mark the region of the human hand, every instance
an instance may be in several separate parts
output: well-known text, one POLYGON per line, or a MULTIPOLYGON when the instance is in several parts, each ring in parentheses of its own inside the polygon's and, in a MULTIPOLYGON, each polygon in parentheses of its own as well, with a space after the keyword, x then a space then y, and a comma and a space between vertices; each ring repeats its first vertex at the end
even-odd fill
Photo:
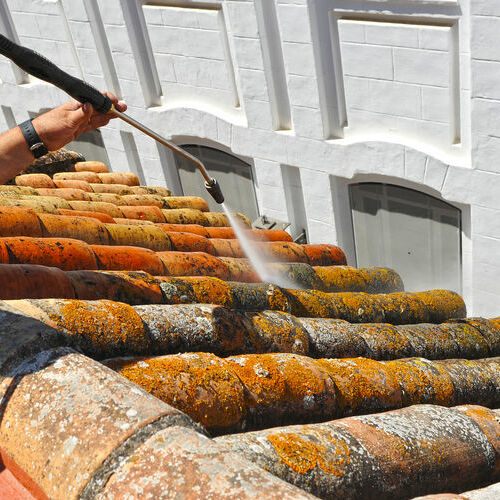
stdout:
MULTIPOLYGON (((75 100, 72 100, 37 117, 32 122, 34 127, 43 142, 49 151, 54 151, 64 146, 84 133, 102 126, 107 125, 114 116, 109 114, 105 114, 95 111, 91 104, 87 103, 83 104, 75 100)), ((127 108, 126 104, 120 101, 112 94, 108 92, 102 92, 111 99, 116 109, 121 112, 125 111, 127 108)))

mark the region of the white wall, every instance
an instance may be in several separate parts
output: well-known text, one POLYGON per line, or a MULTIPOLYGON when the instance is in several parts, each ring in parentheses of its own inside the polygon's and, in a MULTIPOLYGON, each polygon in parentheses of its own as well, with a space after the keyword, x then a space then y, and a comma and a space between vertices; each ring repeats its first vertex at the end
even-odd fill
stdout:
MULTIPOLYGON (((109 88, 127 101, 130 114, 169 138, 213 145, 254 160, 259 204, 263 213, 282 219, 292 218, 286 197, 288 167, 298 167, 311 241, 339 242, 349 247, 352 241, 345 191, 349 183, 367 179, 413 187, 463 208, 463 250, 464 294, 472 314, 500 315, 500 195, 500 11, 500 3, 490 0, 370 0, 155 0, 6 0, 7 9, 0 9, 0 29, 44 53, 66 69, 101 88, 109 88)), ((137 160, 149 184, 168 183, 177 189, 173 162, 153 141, 116 120, 102 131, 113 170, 138 169, 137 160), (125 154, 133 148, 138 155, 125 154)), ((2 58, 0 62, 0 125, 5 128, 28 117, 28 112, 63 102, 64 94, 45 83, 26 78, 2 58)))

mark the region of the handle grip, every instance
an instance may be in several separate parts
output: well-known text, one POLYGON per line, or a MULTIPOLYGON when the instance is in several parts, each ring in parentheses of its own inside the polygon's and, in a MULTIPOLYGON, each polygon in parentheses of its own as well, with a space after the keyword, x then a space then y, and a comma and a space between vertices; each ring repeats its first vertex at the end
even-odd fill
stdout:
POLYGON ((38 53, 30 49, 17 44, 0 34, 0 53, 10 59, 24 71, 40 79, 57 86, 78 101, 82 103, 89 102, 97 112, 106 113, 112 108, 113 104, 109 98, 87 83, 66 73, 46 58, 38 53))

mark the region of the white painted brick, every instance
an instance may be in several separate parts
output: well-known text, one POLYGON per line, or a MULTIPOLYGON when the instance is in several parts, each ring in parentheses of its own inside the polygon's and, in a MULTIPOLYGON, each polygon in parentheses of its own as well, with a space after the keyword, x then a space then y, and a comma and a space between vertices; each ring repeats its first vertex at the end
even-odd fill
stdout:
MULTIPOLYGON (((498 265, 498 260, 495 261, 497 262, 489 263, 476 262, 474 268, 475 280, 479 289, 490 294, 494 294, 500 297, 500 265, 498 265)), ((494 245, 490 242, 493 240, 486 239, 474 243, 483 247, 486 254, 491 252, 492 253, 499 248, 499 244, 495 241, 494 245)), ((493 312, 493 316, 498 316, 498 312, 493 312)), ((494 308, 492 303, 490 307, 494 308)), ((498 304, 498 298, 496 304, 498 304)))
POLYGON ((300 136, 315 139, 323 139, 324 134, 321 111, 317 109, 306 108, 295 106, 292 109, 292 118, 296 134, 300 136))
POLYGON ((242 38, 237 37, 233 38, 236 55, 237 65, 242 68, 263 70, 264 66, 262 56, 262 52, 260 42, 258 39, 242 38))
POLYGON ((401 47, 418 48, 419 44, 418 35, 418 29, 416 26, 392 23, 374 22, 365 22, 365 28, 366 42, 369 44, 383 45, 401 47))
POLYGON ((396 122, 398 129, 402 132, 402 136, 406 136, 413 139, 424 147, 432 146, 434 148, 442 149, 444 145, 451 145, 451 134, 449 125, 442 123, 413 119, 402 117, 398 117, 396 122))
POLYGON ((450 28, 446 27, 438 27, 428 26, 424 28, 419 28, 418 32, 419 36, 419 47, 423 49, 437 50, 442 51, 448 51, 450 48, 450 28))
POLYGON ((500 137, 500 101, 481 99, 474 99, 472 102, 472 109, 474 117, 474 129, 478 134, 485 135, 491 135, 496 137, 500 137))
POLYGON ((288 80, 290 101, 294 105, 302 106, 312 108, 318 108, 318 90, 316 78, 294 75, 290 75, 288 80))
MULTIPOLYGON (((500 173, 500 138, 489 136, 479 136, 473 149, 474 167, 489 172, 500 173)), ((481 187, 486 187, 482 185, 481 187)))
POLYGON ((450 166, 442 187, 442 195, 444 199, 460 203, 469 204, 472 202, 471 189, 473 173, 472 169, 450 166))
POLYGON ((59 9, 58 2, 41 0, 36 1, 32 0, 7 0, 7 3, 12 12, 13 11, 30 12, 38 14, 49 14, 56 15, 59 13, 59 9))
POLYGON ((351 177, 354 162, 346 158, 346 148, 337 148, 322 140, 312 140, 297 136, 293 137, 289 137, 287 143, 287 159, 282 162, 295 167, 315 169, 334 175, 340 175, 343 177, 351 177))
POLYGON ((371 112, 364 109, 350 108, 348 114, 348 126, 347 130, 349 134, 354 134, 358 133, 371 135, 374 134, 378 137, 383 137, 387 134, 392 134, 396 132, 396 117, 397 116, 371 112))
POLYGON ((445 123, 449 123, 450 119, 450 91, 446 88, 426 87, 422 87, 422 119, 445 123))
MULTIPOLYGON (((500 198, 498 195, 500 188, 500 174, 475 170, 472 175, 471 194, 471 202, 479 206, 494 208, 500 209, 500 198)), ((500 163, 500 159, 491 160, 495 162, 495 165, 498 169, 498 163, 500 163)))
POLYGON ((401 82, 447 87, 449 84, 450 72, 449 74, 450 58, 448 53, 435 51, 429 51, 421 49, 416 49, 394 48, 394 79, 401 82))
POLYGON ((149 25, 150 19, 152 24, 159 24, 159 25, 183 28, 199 28, 199 17, 203 17, 202 13, 207 17, 215 17, 217 20, 217 13, 213 11, 200 12, 200 16, 198 16, 198 10, 187 8, 181 8, 169 6, 143 6, 146 21, 149 25))
POLYGON ((400 178, 404 177, 405 148, 397 144, 391 144, 391 147, 381 147, 381 143, 375 142, 370 142, 366 143, 359 143, 351 145, 346 149, 344 159, 337 163, 342 166, 336 174, 346 178, 349 175, 343 173, 344 168, 348 172, 353 171, 349 177, 359 174, 372 173, 376 164, 377 170, 381 174, 400 178))
POLYGON ((112 25, 124 25, 125 22, 121 5, 119 0, 97 0, 103 21, 105 24, 112 25))
POLYGON ((337 244, 337 234, 334 223, 332 218, 331 223, 326 223, 321 221, 317 221, 312 219, 308 219, 308 223, 307 232, 308 241, 312 244, 337 244))
POLYGON ((283 187, 260 184, 259 187, 260 194, 262 202, 262 209, 264 213, 268 213, 269 210, 278 211, 286 213, 286 206, 285 195, 283 187))
POLYGON ((248 123, 250 128, 254 129, 271 130, 273 127, 273 120, 271 114, 270 105, 268 102, 260 101, 249 100, 245 100, 245 112, 247 117, 248 123))
POLYGON ((301 42, 306 43, 311 42, 311 37, 308 10, 306 6, 294 5, 279 5, 277 11, 283 41, 294 42, 301 42))
POLYGON ((429 157, 426 166, 424 178, 424 183, 437 191, 441 191, 442 186, 448 169, 448 166, 444 164, 435 158, 429 157))
POLYGON ((268 101, 269 99, 267 91, 267 86, 265 76, 263 71, 256 70, 240 69, 239 74, 240 74, 243 96, 248 99, 264 101, 268 101))
POLYGON ((258 38, 259 33, 255 10, 253 2, 244 3, 238 2, 224 2, 225 13, 227 13, 228 21, 231 33, 235 36, 258 38))
POLYGON ((472 92, 475 97, 482 97, 490 99, 496 99, 500 100, 500 87, 499 83, 500 73, 500 62, 480 61, 472 60, 472 92))
POLYGON ((282 135, 272 133, 267 131, 257 130, 250 131, 240 127, 234 127, 232 137, 232 149, 238 154, 251 157, 276 161, 282 163, 287 163, 287 137, 282 135))
POLYGON ((35 19, 40 33, 42 37, 52 39, 52 40, 67 41, 67 35, 65 26, 64 21, 60 15, 37 15, 35 19))
POLYGON ((500 4, 496 2, 489 0, 474 0, 471 4, 471 14, 487 16, 496 16, 500 17, 500 4))
POLYGON ((136 62, 132 55, 127 53, 114 53, 113 59, 116 71, 119 77, 130 80, 137 80, 137 69, 136 62))
POLYGON ((317 172, 307 169, 301 169, 300 174, 306 211, 308 219, 313 219, 321 222, 330 223, 334 226, 332 197, 330 181, 329 175, 322 172, 317 172))
MULTIPOLYGON (((210 64, 214 64, 214 62, 188 57, 177 57, 171 57, 173 65, 177 83, 208 88, 211 88, 211 71, 210 64)), ((168 75, 168 79, 170 79, 170 75, 168 75)))
POLYGON ((263 184, 270 186, 283 187, 283 182, 281 172, 281 168, 280 164, 276 162, 259 159, 255 160, 254 168, 258 184, 260 185, 263 184))
POLYGON ((200 29, 213 30, 220 30, 220 24, 223 16, 221 11, 217 11, 215 16, 212 11, 206 11, 202 9, 197 9, 196 14, 198 26, 200 29))
POLYGON ((62 0, 62 4, 64 8, 65 14, 69 22, 70 21, 88 21, 88 17, 83 0, 62 0))
POLYGON ((472 210, 472 230, 474 234, 488 237, 500 239, 500 209, 493 209, 482 207, 474 206, 472 210))
POLYGON ((471 21, 472 27, 471 45, 472 57, 479 59, 500 61, 500 44, 492 42, 497 39, 500 29, 500 17, 489 17, 473 16, 471 21))
POLYGON ((131 80, 121 79, 120 84, 122 91, 123 97, 128 106, 136 106, 140 108, 144 108, 144 98, 142 92, 137 92, 140 91, 140 86, 137 81, 131 80))
POLYGON ((408 180, 420 183, 422 183, 424 179, 425 169, 427 161, 427 156, 422 153, 410 148, 405 148, 404 162, 405 164, 405 175, 408 180))
MULTIPOLYGON (((170 55, 164 54, 155 54, 155 61, 158 74, 160 79, 171 82, 176 82, 177 80, 176 74, 174 68, 174 61, 175 57, 170 55)), ((131 57, 133 60, 133 56, 129 54, 122 54, 127 62, 131 57)), ((115 56, 114 58, 118 66, 120 59, 115 56)))
POLYGON ((18 36, 39 37, 41 36, 39 28, 34 14, 27 12, 14 12, 16 11, 10 13, 18 36))
MULTIPOLYGON (((473 249, 475 256, 475 261, 478 263, 494 266, 498 266, 498 255, 500 255, 500 239, 496 238, 491 238, 475 234, 473 238, 473 249)), ((497 281, 497 289, 500 293, 500 281, 497 281)))
POLYGON ((216 59, 223 60, 225 56, 220 36, 220 33, 213 31, 150 25, 148 31, 153 49, 156 52, 178 55, 196 57, 204 57, 210 59, 216 59))
MULTIPOLYGON (((277 3, 280 4, 289 4, 302 5, 306 5, 308 1, 309 0, 277 0, 277 3)), ((252 0, 247 0, 250 1, 254 1, 252 0)))
POLYGON ((82 68, 84 68, 85 73, 91 75, 102 75, 102 70, 99 59, 95 50, 91 49, 85 49, 81 48, 83 49, 79 49, 78 54, 82 68))
POLYGON ((215 89, 233 89, 230 80, 230 69, 225 62, 221 61, 206 61, 205 65, 206 64, 211 64, 212 66, 210 73, 211 73, 211 86, 215 89))
POLYGON ((341 49, 343 70, 345 75, 391 80, 393 79, 394 75, 392 57, 392 49, 388 47, 343 43, 341 49))
POLYGON ((367 78, 361 78, 357 77, 345 76, 344 81, 344 86, 347 100, 347 104, 349 107, 353 107, 357 109, 364 109, 369 98, 371 79, 367 78))
MULTIPOLYGON (((498 310, 497 305, 500 299, 500 294, 492 293, 483 291, 479 288, 473 288, 473 312, 471 315, 475 316, 488 317, 494 317, 498 314, 498 310)), ((480 276, 476 277, 476 281, 480 281, 480 276)))
POLYGON ((79 48, 95 49, 95 39, 94 41, 92 30, 88 22, 80 22, 71 21, 69 24, 73 40, 76 47, 79 48))
POLYGON ((355 96, 349 92, 349 96, 352 100, 353 106, 370 111, 389 115, 414 118, 420 117, 420 90, 417 86, 409 85, 402 83, 388 81, 368 80, 368 91, 365 95, 357 93, 355 96))
POLYGON ((216 119, 217 135, 217 142, 227 147, 230 147, 231 141, 232 129, 232 125, 226 121, 221 119, 216 119))
POLYGON ((312 45, 295 43, 285 42, 283 48, 285 63, 288 73, 303 76, 315 76, 316 72, 313 51, 312 45))
POLYGON ((338 21, 339 37, 340 41, 344 42, 365 43, 366 40, 365 35, 365 23, 359 21, 351 20, 345 20, 341 19, 338 21))
POLYGON ((106 32, 109 45, 112 52, 130 52, 130 41, 128 35, 127 28, 123 25, 118 26, 116 25, 106 25, 106 32))

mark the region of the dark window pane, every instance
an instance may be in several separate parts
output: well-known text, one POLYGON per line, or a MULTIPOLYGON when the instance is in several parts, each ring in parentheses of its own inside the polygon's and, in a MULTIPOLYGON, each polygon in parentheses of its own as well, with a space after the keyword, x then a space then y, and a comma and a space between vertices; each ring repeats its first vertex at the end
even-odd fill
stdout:
MULTIPOLYGON (((253 221, 259 216, 255 192, 252 170, 250 165, 236 157, 222 151, 209 147, 194 145, 184 145, 184 149, 198 158, 203 162, 210 174, 218 180, 227 203, 232 210, 244 213, 253 221)), ((203 179, 197 168, 191 163, 176 154, 176 161, 183 189, 185 195, 191 195, 200 196, 207 201, 211 211, 222 211, 221 206, 214 202, 212 198, 206 192, 203 179)))
POLYGON ((406 289, 410 291, 437 288, 444 288, 461 292, 461 214, 460 210, 440 200, 423 193, 402 187, 377 183, 364 183, 350 186, 350 196, 358 267, 373 266, 381 266, 390 267, 399 272, 403 279, 406 289))

